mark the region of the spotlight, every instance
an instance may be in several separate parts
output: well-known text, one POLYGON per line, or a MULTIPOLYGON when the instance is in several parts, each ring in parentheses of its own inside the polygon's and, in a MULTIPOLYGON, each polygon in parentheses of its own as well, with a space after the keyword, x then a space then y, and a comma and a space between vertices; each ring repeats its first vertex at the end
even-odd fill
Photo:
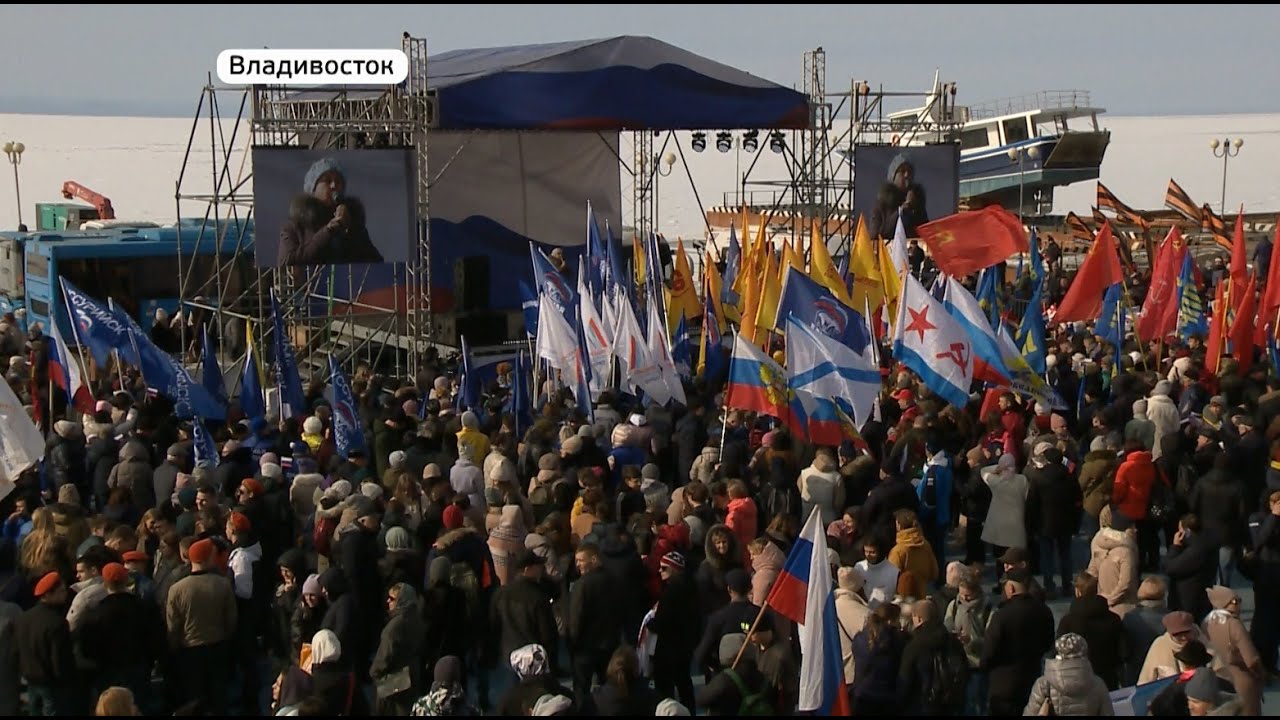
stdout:
POLYGON ((770 149, 775 153, 782 153, 785 147, 785 141, 783 133, 780 131, 776 130, 770 133, 770 149))
POLYGON ((706 132, 695 132, 692 136, 691 146, 694 151, 699 153, 704 151, 706 147, 706 132))
POLYGON ((743 137, 742 144, 743 149, 749 152, 754 152, 758 146, 758 137, 759 131, 754 129, 745 133, 743 137))
POLYGON ((723 153, 729 152, 732 147, 732 135, 727 131, 719 131, 716 136, 716 146, 719 151, 723 153))

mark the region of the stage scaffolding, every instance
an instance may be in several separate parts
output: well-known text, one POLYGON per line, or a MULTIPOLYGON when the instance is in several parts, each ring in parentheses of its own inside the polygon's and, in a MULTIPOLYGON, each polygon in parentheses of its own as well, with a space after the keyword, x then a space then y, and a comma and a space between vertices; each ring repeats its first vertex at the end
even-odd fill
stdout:
POLYGON ((436 123, 436 100, 427 86, 427 40, 404 33, 401 46, 409 60, 409 75, 402 84, 386 88, 340 87, 305 89, 278 86, 218 87, 210 80, 202 92, 176 188, 179 229, 180 295, 185 313, 205 314, 217 336, 224 367, 244 362, 244 320, 251 322, 259 353, 266 352, 272 325, 269 291, 274 290, 303 375, 327 378, 328 355, 334 355, 349 371, 363 363, 404 378, 420 371, 436 335, 432 317, 430 268, 428 132, 436 123), (254 267, 248 224, 253 215, 249 146, 260 147, 341 148, 410 147, 416 156, 416 243, 410 262, 395 264, 390 302, 381 307, 335 296, 334 285, 341 278, 350 298, 359 297, 369 280, 370 266, 254 267), (191 249, 233 232, 236 239, 210 268, 191 249), (193 177, 192 162, 202 153, 208 153, 213 170, 211 178, 193 177), (203 217, 195 224, 184 213, 192 203, 204 203, 203 217), (233 98, 234 116, 226 112, 228 95, 233 98), (200 127, 207 123, 207 140, 200 127))

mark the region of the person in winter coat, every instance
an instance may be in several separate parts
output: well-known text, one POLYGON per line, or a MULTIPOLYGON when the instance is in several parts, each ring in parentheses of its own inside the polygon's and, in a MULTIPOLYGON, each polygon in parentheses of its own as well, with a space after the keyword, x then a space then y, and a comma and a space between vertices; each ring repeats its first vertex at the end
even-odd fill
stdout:
POLYGON ((901 574, 910 573, 913 579, 912 587, 908 597, 916 599, 923 599, 927 596, 928 588, 939 576, 939 566, 932 549, 926 541, 920 528, 918 519, 914 513, 908 510, 900 510, 895 517, 897 528, 897 540, 888 557, 889 562, 898 568, 901 574))
POLYGON ((899 705, 905 715, 925 715, 932 716, 956 714, 963 709, 961 701, 950 707, 929 699, 927 692, 932 684, 946 683, 945 679, 937 677, 934 672, 940 656, 944 658, 950 654, 963 652, 960 641, 948 632, 942 621, 941 611, 932 600, 918 600, 911 607, 912 632, 902 654, 897 686, 899 705))
POLYGON ((311 640, 312 653, 308 667, 304 667, 310 674, 312 682, 311 697, 319 701, 318 708, 326 716, 342 716, 363 714, 355 709, 363 705, 362 692, 352 692, 357 683, 352 667, 355 660, 344 648, 338 635, 328 629, 317 632, 311 640))
POLYGON ((525 550, 525 539, 527 535, 521 507, 517 504, 501 506, 499 525, 490 533, 488 544, 499 584, 505 585, 520 573, 516 567, 525 550))
POLYGON ((410 703, 421 695, 425 685, 422 675, 426 634, 417 593, 408 583, 398 583, 390 588, 387 593, 388 620, 382 631, 379 643, 370 668, 370 676, 376 682, 395 674, 406 668, 409 672, 409 688, 389 697, 379 698, 379 714, 403 715, 407 713, 410 703))
POLYGON ((734 535, 737 547, 741 551, 740 562, 747 570, 751 568, 748 545, 758 535, 758 515, 756 503, 750 496, 746 483, 740 480, 733 480, 728 483, 727 492, 729 497, 725 524, 734 535))
POLYGON ((952 515, 952 500, 955 483, 952 456, 943 447, 937 437, 931 435, 926 441, 926 451, 928 456, 921 479, 916 488, 919 501, 919 517, 921 528, 936 558, 944 560, 946 549, 946 534, 951 525, 952 515))
POLYGON ((987 674, 982 670, 981 665, 985 637, 993 609, 986 600, 980 582, 974 578, 966 578, 960 582, 958 596, 947 605, 943 617, 943 623, 947 631, 957 636, 964 649, 970 669, 970 679, 966 699, 965 713, 969 715, 986 715, 988 689, 987 674))
POLYGON ((852 648, 853 639, 863 630, 872 611, 863 597, 864 578, 856 568, 846 566, 839 569, 837 573, 837 586, 834 592, 834 603, 836 611, 841 647, 845 686, 853 686, 856 676, 856 669, 852 648))
POLYGON ((598 547, 588 544, 579 547, 574 557, 579 577, 570 587, 568 616, 566 623, 567 639, 572 658, 574 690, 579 697, 589 697, 593 678, 598 677, 604 682, 608 676, 606 670, 614 653, 622 639, 622 615, 617 612, 619 593, 624 590, 611 579, 609 572, 601 566, 601 555, 598 547))
POLYGON ((588 696, 588 706, 582 709, 584 715, 594 714, 608 717, 619 716, 644 717, 655 715, 660 698, 650 687, 646 679, 641 676, 634 648, 622 645, 610 656, 605 672, 605 681, 588 696))
POLYGON ((751 628, 760 611, 760 606, 753 603, 750 598, 751 582, 744 570, 734 569, 727 574, 726 579, 728 602, 706 618, 706 622, 699 642, 694 652, 694 660, 708 677, 723 668, 717 662, 716 651, 723 636, 745 631, 751 628))
POLYGON ((46 442, 47 478, 48 484, 55 489, 67 484, 74 485, 87 499, 90 488, 86 468, 86 444, 79 425, 66 420, 60 420, 54 423, 54 432, 46 442))
POLYGON ((553 668, 555 664, 555 652, 559 645, 559 635, 551 606, 552 597, 542 581, 545 570, 544 560, 532 551, 526 551, 517 565, 518 576, 498 590, 494 596, 490 610, 490 627, 494 630, 498 648, 498 657, 507 657, 518 649, 531 644, 537 644, 547 649, 553 668))
POLYGON ((811 465, 800 472, 798 483, 802 504, 802 517, 807 519, 815 506, 819 508, 822 526, 825 527, 838 519, 844 507, 844 490, 834 451, 829 448, 821 447, 817 451, 811 465))
POLYGON ((427 574, 425 557, 421 550, 413 546, 413 539, 408 530, 399 526, 388 529, 385 536, 386 554, 377 561, 384 588, 400 583, 406 583, 420 593, 427 574))
POLYGON ((700 482, 707 484, 716 479, 716 470, 720 462, 719 434, 708 436, 706 444, 702 449, 691 465, 689 477, 690 482, 700 482))
POLYGON ((880 715, 896 715, 899 711, 897 686, 901 663, 906 642, 897 626, 897 605, 887 604, 875 609, 868 617, 864 629, 856 634, 851 642, 851 649, 856 670, 851 697, 852 710, 855 715, 875 716, 880 715))
POLYGON ((716 525, 708 530, 704 544, 705 558, 696 571, 696 584, 702 617, 707 617, 729 602, 726 581, 727 574, 734 569, 742 569, 741 553, 736 536, 726 525, 716 525))
POLYGON ((1090 560, 1086 571, 1097 579, 1099 595, 1105 599, 1112 612, 1122 618, 1136 605, 1139 576, 1138 568, 1137 531, 1132 521, 1121 513, 1113 513, 1108 509, 1103 510, 1105 525, 1092 539, 1090 545, 1090 560))
POLYGON ((1136 445, 1126 444, 1126 452, 1123 460, 1117 469, 1111 495, 1114 509, 1138 523, 1146 520, 1152 484, 1157 481, 1155 468, 1152 462, 1152 454, 1136 445))
POLYGON ((745 633, 735 633, 721 638, 717 654, 722 668, 729 668, 737 657, 742 657, 732 669, 719 672, 709 678, 705 685, 698 688, 696 695, 696 706, 710 716, 737 717, 745 695, 767 693, 768 681, 757 667, 756 661, 749 653, 741 651, 748 641, 745 633))
POLYGON ((1142 580, 1137 593, 1138 603, 1132 610, 1125 614, 1122 620, 1130 645, 1130 652, 1123 681, 1124 685, 1134 685, 1149 650, 1154 641, 1164 633, 1163 619, 1169 613, 1165 599, 1167 586, 1162 578, 1155 576, 1150 576, 1142 580))
MULTIPOLYGON (((991 490, 992 497, 981 540, 993 546, 995 555, 999 557, 1008 547, 1027 548, 1027 542, 1025 518, 1026 500, 1029 490, 1029 482, 1025 476, 1016 472, 1016 458, 1008 453, 1001 456, 997 464, 980 470, 981 476, 991 490)), ((997 574, 1002 574, 998 565, 997 574)))
POLYGON ((1147 653, 1138 676, 1137 684, 1143 684, 1181 673, 1190 668, 1179 657, 1181 651, 1193 641, 1204 642, 1205 638, 1190 613, 1183 611, 1175 611, 1165 615, 1162 622, 1165 632, 1154 640, 1147 653))
POLYGON ((1167 556, 1165 570, 1171 584, 1169 606, 1171 610, 1184 610, 1190 612, 1199 622, 1211 609, 1206 593, 1218 572, 1218 560, 1217 549, 1211 538, 1202 533, 1198 517, 1193 514, 1186 514, 1179 522, 1179 527, 1167 556))
POLYGON ((224 708, 230 679, 228 675, 237 623, 236 595, 230 579, 216 570, 215 546, 211 540, 205 539, 192 544, 188 554, 192 570, 191 574, 175 583, 169 591, 165 613, 171 658, 178 670, 182 698, 199 698, 210 711, 218 713, 224 708))
POLYGON ((1224 452, 1214 456, 1214 469, 1196 482, 1187 499, 1188 507, 1200 520, 1204 532, 1217 547, 1218 561, 1218 582, 1229 587, 1235 564, 1235 560, 1245 539, 1245 530, 1247 526, 1246 499, 1243 480, 1233 473, 1231 454, 1224 452))
POLYGON ((145 701, 150 695, 151 670, 156 659, 162 656, 165 649, 163 620, 153 604, 146 602, 130 591, 128 571, 119 563, 111 563, 103 568, 103 584, 109 594, 98 605, 87 612, 76 637, 84 657, 93 664, 96 690, 118 685, 127 688, 138 698, 145 701))
POLYGON ((1153 433, 1155 440, 1152 450, 1153 460, 1162 457, 1163 453, 1161 439, 1169 435, 1176 434, 1180 428, 1181 416, 1177 406, 1171 398, 1172 386, 1168 380, 1162 380, 1156 384, 1148 400, 1146 416, 1155 425, 1153 433))
MULTIPOLYGON (((105 507, 110 490, 108 482, 111 474, 118 460, 120 451, 120 443, 116 440, 112 425, 107 423, 89 425, 85 430, 89 438, 86 448, 86 461, 90 477, 92 495, 99 508, 105 507)), ((90 497, 86 492, 83 497, 90 497)))
POLYGON ((1079 517, 1082 507, 1082 495, 1080 487, 1063 464, 1060 450, 1046 443, 1041 443, 1034 448, 1030 465, 1026 474, 1028 480, 1027 515, 1032 533, 1039 538, 1041 561, 1040 566, 1046 591, 1054 593, 1053 568, 1057 565, 1062 591, 1066 593, 1071 584, 1071 540, 1079 526, 1079 517))
POLYGON ((27 683, 28 715, 34 717, 60 715, 75 715, 82 711, 75 699, 86 689, 77 671, 71 632, 63 612, 68 600, 67 587, 56 573, 50 572, 43 576, 34 586, 35 605, 13 620, 13 648, 16 652, 18 672, 27 683))
POLYGON ((1035 683, 1041 658, 1054 647, 1054 620, 1052 611, 1042 602, 1030 595, 1027 590, 1032 576, 1025 571, 1011 571, 1005 575, 1003 586, 1005 599, 994 612, 987 627, 981 667, 989 673, 989 710, 992 715, 1017 715, 1025 705, 1035 683))
POLYGON ((1082 496, 1081 532, 1091 538, 1101 526, 1099 518, 1102 510, 1110 504, 1115 472, 1119 465, 1118 453, 1121 447, 1109 447, 1106 437, 1098 436, 1092 441, 1089 452, 1085 457, 1081 466, 1078 481, 1082 496))
POLYGON ((919 501, 915 488, 908 482, 891 462, 888 467, 882 467, 880 471, 880 482, 869 490, 866 502, 862 505, 858 524, 865 534, 873 535, 886 547, 893 547, 896 530, 893 517, 898 510, 919 511, 919 501))
POLYGON ((1123 665, 1131 651, 1121 618, 1109 611, 1105 599, 1099 597, 1097 579, 1088 573, 1081 573, 1075 580, 1075 597, 1068 612, 1058 625, 1058 634, 1074 633, 1083 637, 1088 643, 1090 661, 1094 671, 1106 684, 1111 691, 1119 688, 1123 665))
POLYGON ((684 556, 673 551, 662 558, 661 565, 664 582, 663 592, 646 629, 657 636, 652 658, 654 690, 662 697, 676 697, 687 706, 695 705, 694 690, 690 670, 697 637, 701 636, 703 615, 693 610, 698 607, 698 591, 687 573, 684 556))
POLYGON ((1125 425, 1124 434, 1124 441, 1137 441, 1146 450, 1154 452, 1156 441, 1156 424, 1147 417, 1148 403, 1146 399, 1139 399, 1133 403, 1132 408, 1133 418, 1125 425))
POLYGON ((319 581, 320 575, 310 574, 301 585, 301 592, 292 612, 289 622, 289 654, 285 656, 295 663, 300 656, 301 646, 306 643, 321 629, 328 605, 324 590, 319 581))
POLYGON ((1208 589, 1207 594, 1214 608, 1203 622, 1202 630, 1218 662, 1218 674, 1233 684, 1243 707, 1242 715, 1257 716, 1261 714, 1262 696, 1266 674, 1259 655, 1240 617, 1242 599, 1238 593, 1224 586, 1216 586, 1208 589))
POLYGON ((113 469, 108 479, 109 488, 114 489, 119 487, 129 490, 135 508, 140 513, 156 506, 155 489, 150 454, 145 445, 136 439, 131 439, 120 450, 120 461, 113 469))
POLYGON ((1088 659, 1089 651, 1088 642, 1078 634, 1068 633, 1059 637, 1055 643, 1056 657, 1046 660, 1044 674, 1035 682, 1022 715, 1090 716, 1114 716, 1115 713, 1106 684, 1092 670, 1088 659))

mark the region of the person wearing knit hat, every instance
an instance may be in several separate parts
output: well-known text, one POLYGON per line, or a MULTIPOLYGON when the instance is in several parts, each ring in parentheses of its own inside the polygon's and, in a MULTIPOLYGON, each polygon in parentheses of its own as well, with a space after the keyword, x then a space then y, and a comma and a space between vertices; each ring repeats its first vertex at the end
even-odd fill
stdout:
POLYGON ((660 569, 664 569, 678 571, 683 571, 685 568, 685 558, 679 551, 670 551, 664 555, 660 560, 660 569))
POLYGON ((265 493, 265 489, 259 480, 252 478, 247 478, 242 480, 240 486, 241 496, 247 495, 250 498, 254 498, 259 497, 265 493))
MULTIPOLYGON (((260 474, 265 480, 278 482, 283 478, 284 474, 282 466, 276 463, 261 463, 260 470, 260 474)), ((264 493, 265 491, 265 483, 264 485, 264 493)))
POLYGON ((188 550, 188 558, 194 570, 206 567, 213 561, 216 550, 214 543, 208 538, 193 543, 188 550))
POLYGON ((390 453, 388 459, 388 464, 391 469, 398 470, 403 469, 406 459, 406 453, 401 450, 397 450, 390 453))
POLYGON ((439 464, 435 463, 429 463, 424 467, 422 475, 422 480, 429 480, 443 477, 443 473, 439 464))
POLYGON ((451 503, 443 509, 442 520, 443 525, 446 530, 455 530, 463 527, 464 521, 464 514, 462 508, 455 504, 451 503))
POLYGON ((571 458, 579 454, 583 448, 583 442, 580 436, 576 434, 562 441, 561 448, 561 457, 566 458, 571 458))
MULTIPOLYGON (((1107 684, 1093 672, 1089 657, 1088 644, 1082 636, 1074 633, 1066 633, 1057 639, 1054 646, 1056 656, 1046 661, 1043 674, 1035 682, 1022 715, 1068 715, 1115 716, 1107 684)), ((993 700, 992 715, 996 714, 993 700)))
POLYGON ((1210 667, 1199 667, 1183 686, 1187 701, 1186 709, 1189 716, 1227 716, 1250 715, 1243 698, 1222 692, 1218 676, 1210 667))
POLYGON ((1265 677, 1261 657, 1246 627, 1240 618, 1242 598, 1234 589, 1219 585, 1207 589, 1207 594, 1213 609, 1202 623, 1207 645, 1221 664, 1221 672, 1233 685, 1243 708, 1243 715, 1256 716, 1261 713, 1263 686, 1259 678, 1265 677))
POLYGON ((260 469, 268 464, 273 464, 280 465, 280 457, 278 453, 274 452, 266 452, 260 457, 259 462, 260 469))

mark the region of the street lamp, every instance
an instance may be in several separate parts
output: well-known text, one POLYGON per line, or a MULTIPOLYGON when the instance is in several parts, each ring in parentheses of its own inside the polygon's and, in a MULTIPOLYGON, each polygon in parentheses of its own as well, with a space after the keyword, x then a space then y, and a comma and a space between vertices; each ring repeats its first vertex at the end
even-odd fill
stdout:
POLYGON ((1025 162, 1028 158, 1033 161, 1037 160, 1040 156, 1040 151, 1038 146, 1033 146, 1029 147, 1016 147, 1010 148, 1007 152, 1010 161, 1018 163, 1019 173, 1019 219, 1022 220, 1024 209, 1024 172, 1025 162))
POLYGON ((26 148, 22 142, 7 141, 3 146, 3 150, 13 168, 15 187, 15 194, 17 202, 18 219, 19 231, 23 228, 21 209, 20 188, 19 183, 18 166, 21 162, 21 157, 26 148))
POLYGON ((1226 215, 1225 206, 1225 197, 1227 174, 1227 166, 1230 158, 1238 156, 1243 145, 1243 139, 1239 138, 1234 139, 1224 138, 1221 142, 1215 138, 1209 143, 1214 156, 1222 158, 1223 162, 1222 192, 1221 201, 1221 213, 1224 219, 1226 215))

